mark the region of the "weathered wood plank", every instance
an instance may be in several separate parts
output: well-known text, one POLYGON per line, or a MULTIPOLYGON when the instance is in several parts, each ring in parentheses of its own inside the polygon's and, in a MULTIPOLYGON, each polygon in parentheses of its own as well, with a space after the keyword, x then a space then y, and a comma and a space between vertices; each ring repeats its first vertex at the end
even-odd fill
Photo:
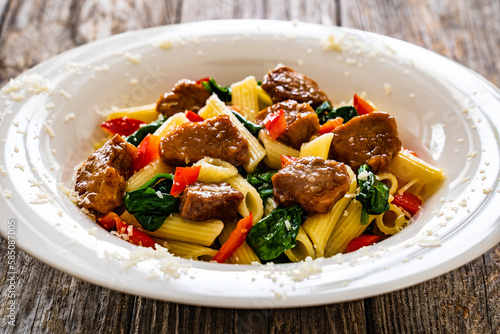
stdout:
POLYGON ((484 261, 486 296, 486 305, 489 324, 492 333, 500 333, 500 245, 487 252, 483 257, 484 261))

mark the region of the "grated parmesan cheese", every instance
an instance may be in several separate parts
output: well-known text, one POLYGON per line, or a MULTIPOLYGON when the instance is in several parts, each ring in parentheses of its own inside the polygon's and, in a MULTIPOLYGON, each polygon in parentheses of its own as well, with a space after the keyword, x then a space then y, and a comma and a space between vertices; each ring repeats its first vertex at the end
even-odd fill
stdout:
POLYGON ((11 195, 11 191, 8 189, 4 189, 3 193, 3 197, 7 199, 10 199, 12 194, 11 195))
POLYGON ((343 50, 342 46, 344 37, 337 37, 337 38, 332 34, 330 34, 327 38, 322 41, 323 48, 324 50, 343 51, 343 50))
POLYGON ((5 176, 7 176, 7 171, 4 165, 0 165, 0 175, 5 176))

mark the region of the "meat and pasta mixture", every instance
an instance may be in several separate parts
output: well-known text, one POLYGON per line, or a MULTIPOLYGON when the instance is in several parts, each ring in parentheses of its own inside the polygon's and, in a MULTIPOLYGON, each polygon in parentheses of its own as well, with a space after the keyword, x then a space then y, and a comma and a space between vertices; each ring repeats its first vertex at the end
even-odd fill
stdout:
POLYGON ((110 137, 83 162, 77 173, 75 189, 79 194, 78 205, 103 227, 119 237, 142 247, 166 247, 171 253, 186 258, 224 263, 244 264, 293 262, 349 252, 377 243, 405 227, 421 209, 422 203, 444 178, 443 171, 418 158, 415 152, 402 147, 395 118, 388 112, 377 110, 374 104, 353 93, 352 99, 346 103, 334 103, 314 80, 281 64, 268 72, 259 82, 253 75, 224 87, 212 77, 196 80, 183 78, 158 98, 154 104, 112 111, 100 126, 110 137))

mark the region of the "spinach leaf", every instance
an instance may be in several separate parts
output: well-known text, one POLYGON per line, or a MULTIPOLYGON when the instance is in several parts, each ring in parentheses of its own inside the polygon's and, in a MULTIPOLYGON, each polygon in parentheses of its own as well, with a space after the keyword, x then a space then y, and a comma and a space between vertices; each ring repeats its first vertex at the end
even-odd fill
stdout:
POLYGON ((178 199, 169 194, 173 181, 173 175, 169 174, 158 174, 138 189, 127 193, 124 200, 125 206, 127 210, 134 215, 144 229, 148 231, 155 231, 161 226, 166 218, 172 213, 178 211, 179 204, 178 199))
POLYGON ((356 198, 362 205, 361 224, 365 225, 369 223, 369 214, 376 215, 383 213, 389 209, 389 204, 388 200, 389 196, 389 189, 387 185, 377 180, 375 175, 367 164, 363 164, 358 171, 358 179, 360 191, 356 196, 356 198))
POLYGON ((276 258, 286 250, 293 248, 297 244, 296 239, 301 223, 305 220, 306 216, 304 211, 300 206, 296 205, 288 208, 275 208, 269 215, 262 219, 254 225, 247 236, 247 241, 261 260, 270 260, 276 258))
POLYGON ((231 90, 230 86, 223 87, 218 85, 214 79, 210 77, 208 81, 202 81, 203 86, 208 92, 212 94, 214 93, 218 96, 221 101, 226 102, 230 102, 232 97, 231 90))
POLYGON ((145 126, 140 128, 130 136, 126 137, 126 141, 131 144, 137 147, 146 136, 153 133, 165 122, 167 118, 161 118, 145 126))
POLYGON ((231 110, 232 112, 235 116, 245 127, 254 137, 258 137, 259 132, 263 127, 259 125, 253 123, 249 121, 240 114, 237 112, 233 110, 231 110))
POLYGON ((259 165, 254 172, 247 174, 246 178, 249 183, 257 190, 262 200, 265 200, 273 195, 273 186, 271 178, 278 171, 270 170, 272 171, 263 172, 265 165, 259 165))
POLYGON ((356 110, 353 106, 346 106, 334 109, 328 101, 326 101, 317 107, 315 111, 318 116, 320 124, 325 124, 328 120, 332 120, 338 117, 342 117, 344 124, 351 119, 359 115, 356 110))

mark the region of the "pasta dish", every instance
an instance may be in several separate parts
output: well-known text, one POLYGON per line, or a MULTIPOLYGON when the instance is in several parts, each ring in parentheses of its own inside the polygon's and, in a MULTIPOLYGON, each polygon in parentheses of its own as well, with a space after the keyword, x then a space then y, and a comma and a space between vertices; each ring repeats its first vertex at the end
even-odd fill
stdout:
POLYGON ((75 189, 79 194, 78 205, 104 228, 123 239, 142 247, 166 247, 171 254, 186 258, 223 263, 243 264, 296 262, 309 258, 329 257, 339 253, 351 252, 378 242, 398 232, 411 222, 422 206, 422 202, 434 192, 444 178, 443 171, 419 158, 414 152, 402 147, 394 117, 376 108, 374 104, 355 94, 349 103, 334 104, 314 80, 281 64, 264 75, 262 82, 251 76, 224 87, 211 77, 196 81, 181 79, 154 104, 111 111, 101 126, 109 135, 77 170, 75 189))

